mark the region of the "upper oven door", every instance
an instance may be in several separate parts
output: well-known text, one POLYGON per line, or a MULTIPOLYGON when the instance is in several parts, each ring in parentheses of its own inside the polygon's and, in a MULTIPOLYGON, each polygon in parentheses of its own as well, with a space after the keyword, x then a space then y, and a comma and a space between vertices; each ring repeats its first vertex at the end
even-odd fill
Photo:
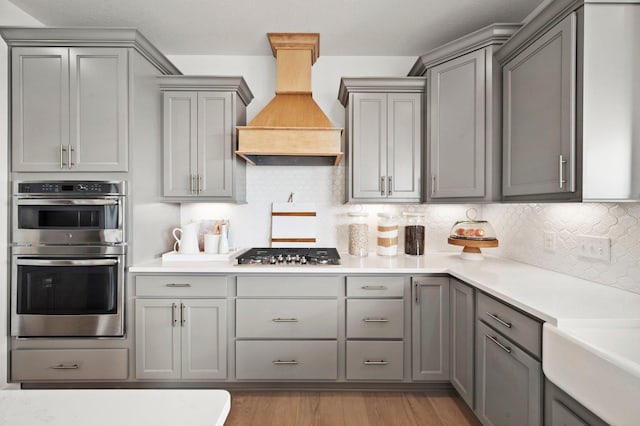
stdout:
POLYGON ((100 244, 121 244, 124 240, 123 217, 123 197, 114 196, 97 198, 48 198, 18 197, 14 198, 13 225, 13 243, 18 245, 27 244, 77 245, 100 244))

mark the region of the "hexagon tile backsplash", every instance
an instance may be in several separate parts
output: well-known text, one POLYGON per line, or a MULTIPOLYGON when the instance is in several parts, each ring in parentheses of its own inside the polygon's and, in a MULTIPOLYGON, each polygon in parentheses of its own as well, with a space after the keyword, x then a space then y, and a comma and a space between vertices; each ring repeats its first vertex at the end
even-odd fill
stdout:
POLYGON ((640 294, 640 203, 559 203, 557 204, 494 204, 482 206, 483 218, 490 221, 496 230, 500 243, 500 247, 491 251, 493 254, 511 259, 630 291, 640 294), (577 238, 582 235, 609 237, 611 241, 611 261, 607 262, 581 257, 577 238), (555 251, 545 250, 543 236, 545 231, 555 233, 556 243, 555 251))

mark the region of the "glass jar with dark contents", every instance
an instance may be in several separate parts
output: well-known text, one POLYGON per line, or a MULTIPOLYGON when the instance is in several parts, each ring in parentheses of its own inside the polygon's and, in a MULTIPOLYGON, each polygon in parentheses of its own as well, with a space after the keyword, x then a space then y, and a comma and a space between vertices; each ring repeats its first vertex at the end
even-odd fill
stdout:
POLYGON ((419 212, 404 212, 403 214, 405 218, 405 231, 404 236, 405 254, 412 255, 423 255, 425 250, 425 235, 424 214, 419 212))

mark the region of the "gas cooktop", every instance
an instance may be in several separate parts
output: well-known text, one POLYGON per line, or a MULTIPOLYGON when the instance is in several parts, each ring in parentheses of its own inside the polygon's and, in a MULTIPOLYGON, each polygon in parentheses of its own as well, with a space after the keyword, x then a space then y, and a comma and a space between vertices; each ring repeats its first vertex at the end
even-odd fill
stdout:
POLYGON ((253 248, 236 257, 238 264, 253 264, 276 265, 290 264, 293 265, 340 265, 340 256, 335 248, 253 248))

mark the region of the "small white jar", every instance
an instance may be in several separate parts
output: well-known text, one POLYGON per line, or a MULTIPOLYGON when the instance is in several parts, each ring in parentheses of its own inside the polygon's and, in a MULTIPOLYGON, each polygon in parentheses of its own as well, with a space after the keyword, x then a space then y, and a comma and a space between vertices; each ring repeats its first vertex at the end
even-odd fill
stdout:
POLYGON ((376 251, 379 256, 396 256, 398 251, 398 217, 390 213, 383 212, 378 213, 377 236, 377 247, 376 251))
POLYGON ((367 221, 368 213, 362 212, 350 212, 349 215, 350 220, 349 229, 349 254, 362 257, 368 256, 368 228, 367 221))

